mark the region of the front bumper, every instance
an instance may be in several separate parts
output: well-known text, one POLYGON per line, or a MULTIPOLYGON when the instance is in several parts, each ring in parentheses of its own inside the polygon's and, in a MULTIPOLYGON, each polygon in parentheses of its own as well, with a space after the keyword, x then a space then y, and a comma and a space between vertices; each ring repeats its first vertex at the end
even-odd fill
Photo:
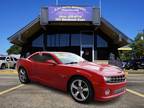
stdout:
POLYGON ((112 84, 114 83, 110 84, 107 84, 109 83, 99 86, 95 86, 94 91, 95 95, 94 100, 103 101, 107 101, 120 96, 124 94, 125 92, 126 94, 126 81, 124 82, 118 83, 112 84), (108 88, 110 91, 111 92, 107 95, 106 96, 105 92, 108 88))

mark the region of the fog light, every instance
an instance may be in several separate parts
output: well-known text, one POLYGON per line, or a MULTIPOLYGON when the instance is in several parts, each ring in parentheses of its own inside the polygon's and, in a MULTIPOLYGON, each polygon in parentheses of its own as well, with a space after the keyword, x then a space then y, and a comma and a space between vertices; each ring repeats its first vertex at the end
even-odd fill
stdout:
POLYGON ((106 89, 105 91, 105 95, 109 95, 110 93, 110 89, 106 89))

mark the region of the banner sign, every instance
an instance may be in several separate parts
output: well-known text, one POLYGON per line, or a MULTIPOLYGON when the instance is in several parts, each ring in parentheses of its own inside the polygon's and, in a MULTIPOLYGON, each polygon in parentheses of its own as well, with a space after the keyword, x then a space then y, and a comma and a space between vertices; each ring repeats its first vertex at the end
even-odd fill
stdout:
POLYGON ((92 21, 92 9, 93 11, 92 7, 88 7, 72 6, 50 6, 52 7, 48 7, 48 20, 51 21, 92 21))

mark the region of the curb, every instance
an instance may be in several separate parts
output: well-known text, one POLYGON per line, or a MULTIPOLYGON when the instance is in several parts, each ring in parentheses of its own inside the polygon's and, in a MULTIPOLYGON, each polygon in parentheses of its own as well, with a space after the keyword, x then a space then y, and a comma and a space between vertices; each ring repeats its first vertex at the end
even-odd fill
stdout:
POLYGON ((128 74, 144 74, 144 71, 143 73, 141 72, 128 72, 128 74))
POLYGON ((129 73, 127 74, 144 74, 144 70, 126 70, 125 71, 129 73))
POLYGON ((18 74, 16 70, 0 70, 0 74, 18 74))

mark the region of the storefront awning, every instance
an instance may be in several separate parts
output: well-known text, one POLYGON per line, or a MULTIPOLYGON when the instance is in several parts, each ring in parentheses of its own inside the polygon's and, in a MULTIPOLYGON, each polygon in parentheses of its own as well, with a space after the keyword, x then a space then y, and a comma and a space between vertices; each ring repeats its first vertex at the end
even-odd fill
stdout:
POLYGON ((127 51, 131 51, 133 49, 131 48, 118 48, 118 50, 120 50, 125 51, 123 50, 127 51))
POLYGON ((119 48, 117 49, 120 51, 131 51, 133 49, 127 45, 119 48))

